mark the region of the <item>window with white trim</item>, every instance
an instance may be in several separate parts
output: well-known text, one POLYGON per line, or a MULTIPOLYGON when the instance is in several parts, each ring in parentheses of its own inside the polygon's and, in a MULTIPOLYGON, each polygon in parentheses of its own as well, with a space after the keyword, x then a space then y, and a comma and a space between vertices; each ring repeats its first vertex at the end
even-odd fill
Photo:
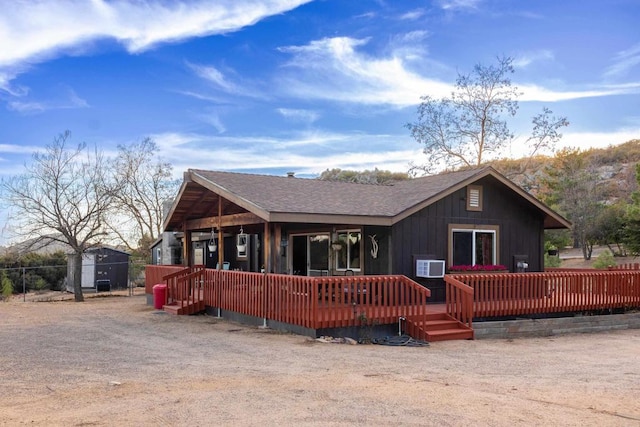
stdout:
POLYGON ((450 226, 449 241, 450 248, 449 255, 449 265, 491 265, 498 264, 497 254, 498 254, 498 226, 466 226, 461 226, 450 226))
POLYGON ((336 270, 360 270, 361 266, 360 258, 361 248, 361 234, 360 230, 343 230, 337 232, 337 241, 340 245, 340 249, 335 252, 335 264, 336 270))

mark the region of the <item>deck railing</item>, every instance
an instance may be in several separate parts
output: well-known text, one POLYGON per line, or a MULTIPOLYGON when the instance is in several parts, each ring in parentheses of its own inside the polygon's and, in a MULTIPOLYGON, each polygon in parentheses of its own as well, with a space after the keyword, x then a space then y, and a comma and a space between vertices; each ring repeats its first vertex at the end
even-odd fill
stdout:
MULTIPOLYGON (((460 280, 455 275, 445 275, 446 309, 446 313, 465 325, 471 328, 474 315, 474 289, 460 280)), ((494 277, 499 275, 490 275, 494 277)))
POLYGON ((173 304, 178 303, 183 306, 194 299, 193 297, 199 288, 199 284, 202 280, 202 275, 206 268, 200 264, 192 267, 183 268, 177 271, 175 271, 163 277, 163 278, 167 285, 167 304, 173 304))
POLYGON ((186 304, 199 296, 207 306, 256 317, 315 329, 395 323, 402 317, 426 315, 430 290, 404 276, 398 275, 374 276, 332 276, 312 277, 197 268, 189 270, 185 269, 165 276, 171 301, 186 304))
POLYGON ((473 288, 474 317, 479 318, 561 312, 575 312, 640 307, 640 270, 619 270, 605 271, 593 270, 589 272, 562 272, 460 275, 452 275, 448 281, 456 280, 473 288))
POLYGON ((624 264, 620 264, 610 267, 609 271, 610 270, 640 270, 640 263, 622 263, 624 264))
POLYGON ((170 275, 174 273, 180 272, 185 270, 185 266, 169 265, 149 265, 145 267, 145 291, 148 295, 153 293, 153 286, 157 284, 166 284, 164 277, 170 275))

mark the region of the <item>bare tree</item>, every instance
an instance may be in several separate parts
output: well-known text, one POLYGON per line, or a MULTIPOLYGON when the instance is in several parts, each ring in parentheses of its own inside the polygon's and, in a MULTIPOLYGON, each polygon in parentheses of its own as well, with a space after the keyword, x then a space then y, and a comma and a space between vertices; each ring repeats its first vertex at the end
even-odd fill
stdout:
POLYGON ((73 288, 76 301, 84 301, 81 282, 82 270, 82 258, 85 251, 98 243, 105 234, 104 220, 117 189, 109 178, 104 158, 97 150, 91 151, 86 149, 86 144, 82 143, 71 149, 66 146, 71 133, 67 131, 57 137, 43 151, 34 153, 31 164, 25 164, 25 173, 2 181, 4 195, 12 207, 12 221, 18 235, 24 238, 31 238, 37 241, 57 241, 68 245, 73 252, 74 261, 73 288))
POLYGON ((132 251, 140 254, 149 255, 149 245, 162 233, 163 217, 163 203, 168 200, 172 200, 176 195, 180 183, 172 178, 172 165, 157 158, 158 148, 152 139, 146 138, 127 146, 120 145, 118 155, 114 163, 114 171, 116 178, 122 185, 121 189, 115 196, 113 203, 114 212, 108 220, 110 230, 132 251))
MULTIPOLYGON (((507 124, 507 118, 515 115, 518 108, 517 98, 521 95, 517 87, 512 86, 510 74, 514 73, 513 59, 508 57, 499 57, 496 65, 485 66, 480 64, 475 65, 472 73, 458 76, 454 90, 448 98, 436 99, 430 96, 422 96, 422 102, 418 108, 418 122, 406 124, 414 139, 424 146, 423 151, 427 156, 427 163, 422 165, 411 164, 411 173, 421 172, 430 173, 442 168, 478 167, 492 155, 498 155, 509 147, 514 137, 507 124)), ((530 157, 534 156, 544 148, 552 147, 561 136, 558 132, 559 128, 568 124, 566 119, 553 117, 550 110, 545 108, 542 113, 533 118, 533 133, 524 143, 530 147, 530 157)))

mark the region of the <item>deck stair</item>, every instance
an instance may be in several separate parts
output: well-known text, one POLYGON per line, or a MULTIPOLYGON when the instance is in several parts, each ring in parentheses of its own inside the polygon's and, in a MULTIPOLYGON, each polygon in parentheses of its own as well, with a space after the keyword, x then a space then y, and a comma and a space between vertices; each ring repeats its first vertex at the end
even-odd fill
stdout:
MULTIPOLYGON (((474 334, 473 329, 467 326, 445 313, 429 313, 422 317, 407 317, 406 322, 412 325, 415 331, 416 329, 428 342, 451 340, 474 339, 474 334)), ((413 337, 417 339, 422 337, 413 337)))
POLYGON ((172 303, 163 306, 163 310, 168 313, 176 315, 188 315, 195 314, 201 312, 205 310, 205 304, 203 300, 196 301, 191 300, 187 301, 176 301, 172 303))

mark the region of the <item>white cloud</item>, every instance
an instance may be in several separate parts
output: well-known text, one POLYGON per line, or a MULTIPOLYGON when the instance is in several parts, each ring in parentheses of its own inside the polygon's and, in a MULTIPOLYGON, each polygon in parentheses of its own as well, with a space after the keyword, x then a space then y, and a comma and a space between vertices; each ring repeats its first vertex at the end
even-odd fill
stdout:
POLYGON ((616 145, 624 143, 634 139, 640 139, 640 127, 634 128, 625 128, 616 130, 609 132, 563 132, 563 137, 559 143, 557 148, 564 148, 569 147, 585 149, 592 148, 605 148, 611 145, 616 145))
POLYGON ((188 64, 189 68, 194 71, 197 76, 208 81, 221 89, 226 92, 234 94, 239 92, 241 90, 233 83, 228 81, 225 77, 219 70, 212 66, 204 66, 192 64, 188 64))
POLYGON ((482 0, 440 0, 439 3, 440 7, 445 10, 473 10, 477 9, 482 0))
MULTIPOLYGON (((640 138, 640 126, 636 126, 603 132, 572 132, 567 129, 562 132, 563 136, 556 146, 557 150, 565 148, 578 148, 584 150, 592 148, 605 148, 609 146, 622 144, 631 140, 640 138)), ((524 142, 524 136, 515 140, 508 155, 513 158, 520 158, 528 155, 528 149, 524 142)))
POLYGON ((291 46, 279 48, 283 52, 290 53, 293 57, 288 66, 296 69, 294 73, 285 74, 281 81, 281 89, 297 97, 367 104, 386 104, 401 107, 418 104, 421 96, 427 94, 437 97, 449 95, 452 86, 437 80, 426 78, 408 68, 409 59, 402 55, 402 49, 396 49, 386 58, 377 58, 366 54, 360 49, 366 45, 369 40, 344 37, 334 37, 314 41, 304 46, 291 46))
POLYGON ((274 137, 238 137, 172 133, 151 135, 160 148, 160 153, 163 158, 172 159, 175 176, 180 177, 183 171, 189 168, 240 171, 279 169, 293 170, 299 175, 311 175, 318 174, 329 168, 355 169, 359 170, 376 168, 406 173, 410 161, 420 155, 420 147, 406 135, 378 135, 354 133, 343 134, 318 131, 301 132, 278 138, 274 137), (343 147, 351 147, 347 152, 343 147), (366 147, 376 146, 377 149, 366 147))
POLYGON ((29 153, 37 151, 41 149, 41 147, 10 144, 0 144, 0 155, 5 154, 20 154, 29 153))
POLYGON ((207 123, 212 126, 221 134, 226 132, 226 128, 220 117, 217 113, 209 111, 203 114, 200 114, 199 117, 203 122, 207 123))
MULTIPOLYGON (((364 52, 369 40, 344 37, 336 37, 313 41, 307 45, 282 47, 280 51, 292 54, 292 58, 285 69, 280 82, 281 90, 294 96, 305 99, 316 99, 372 105, 389 105, 399 107, 404 107, 419 104, 421 95, 429 95, 435 98, 448 97, 453 89, 453 85, 411 70, 418 56, 423 65, 427 62, 424 52, 411 48, 411 43, 402 43, 400 38, 393 39, 390 52, 384 57, 371 55, 364 52), (292 73, 285 72, 287 67, 297 69, 292 73)), ((523 93, 520 101, 533 101, 554 102, 586 98, 639 93, 640 83, 631 83, 620 85, 595 86, 573 90, 558 90, 533 84, 516 84, 523 93)), ((525 66, 535 61, 553 59, 553 52, 542 50, 521 57, 516 65, 525 66)), ((409 40, 427 37, 425 32, 416 32, 414 36, 408 33, 409 40)))
POLYGON ((409 11, 400 16, 401 21, 402 20, 417 20, 423 17, 426 13, 427 12, 423 9, 416 9, 409 11))
POLYGON ((639 43, 626 50, 617 53, 614 59, 614 63, 605 71, 604 76, 606 78, 614 78, 624 76, 633 68, 640 65, 640 43, 639 43))
POLYGON ((277 111, 285 118, 291 121, 296 122, 301 122, 310 124, 314 122, 319 119, 320 115, 319 113, 315 111, 302 109, 298 109, 278 108, 277 111))
MULTIPOLYGON (((262 91, 254 87, 255 86, 252 82, 240 84, 230 80, 222 71, 211 65, 200 65, 187 63, 187 66, 200 78, 211 84, 216 88, 228 94, 248 97, 265 99, 266 98, 262 91)), ((203 100, 211 96, 205 95, 196 95, 193 93, 189 93, 190 96, 198 97, 203 100)))
POLYGON ((3 2, 0 16, 0 88, 6 88, 11 76, 7 77, 3 69, 28 63, 32 64, 67 53, 81 52, 93 42, 102 39, 112 39, 123 45, 131 53, 137 53, 151 48, 160 43, 174 42, 193 37, 229 33, 253 24, 266 17, 293 9, 312 0, 221 0, 214 2, 202 0, 185 3, 154 0, 132 2, 120 0, 113 1, 99 0, 50 0, 34 2, 11 1, 3 2))
POLYGON ((633 83, 621 85, 609 85, 591 89, 584 90, 562 91, 556 91, 535 85, 530 85, 526 84, 517 86, 523 93, 520 101, 533 101, 554 102, 585 98, 590 98, 617 95, 632 94, 640 92, 640 83, 633 83))
POLYGON ((532 63, 544 61, 549 61, 554 59, 554 55, 552 51, 543 49, 538 51, 522 53, 516 56, 513 62, 513 66, 516 68, 525 68, 532 64, 532 63))
POLYGON ((85 108, 89 107, 87 101, 78 96, 74 90, 70 88, 64 87, 56 91, 61 93, 59 93, 58 99, 43 101, 25 101, 15 100, 7 102, 7 107, 11 110, 24 114, 33 113, 40 113, 45 111, 62 109, 85 108))

